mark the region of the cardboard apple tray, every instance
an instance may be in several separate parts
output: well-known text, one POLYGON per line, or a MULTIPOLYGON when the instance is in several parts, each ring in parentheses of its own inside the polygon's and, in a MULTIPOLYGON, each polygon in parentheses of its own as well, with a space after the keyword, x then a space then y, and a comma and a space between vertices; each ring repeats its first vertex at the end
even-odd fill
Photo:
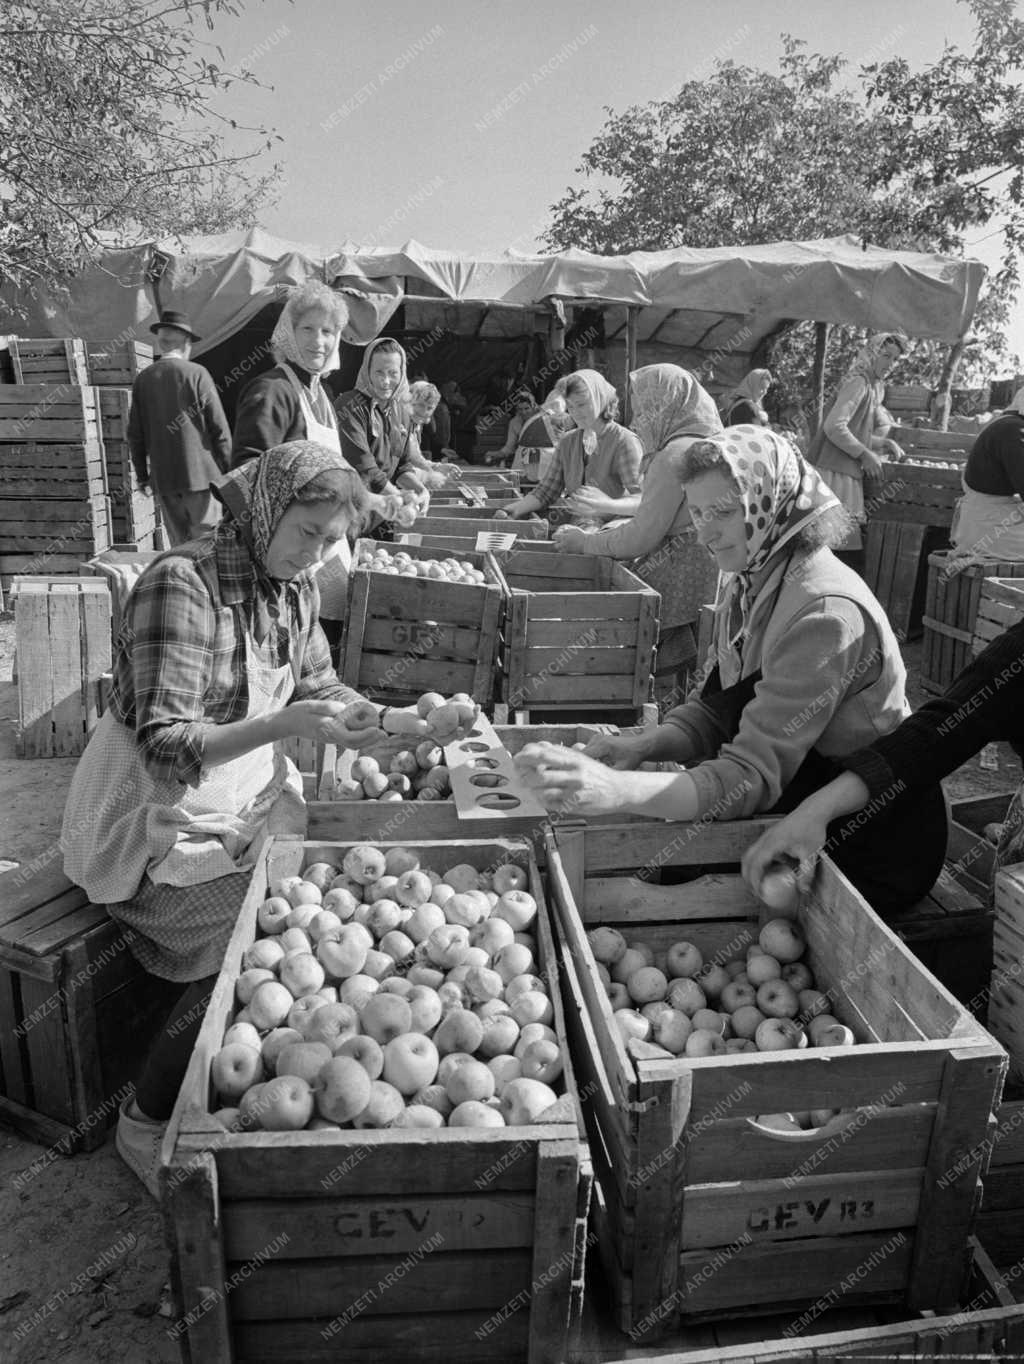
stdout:
POLYGON ((594 1226, 621 1329, 652 1337, 694 1318, 825 1305, 893 1301, 914 1309, 956 1310, 970 1270, 968 1242, 988 1153, 989 1124, 1000 1098, 1007 1060, 1001 1047, 912 955, 827 858, 798 914, 808 941, 806 960, 839 1019, 855 1031, 858 1046, 662 1060, 647 1043, 622 1043, 586 937, 590 928, 609 924, 661 951, 677 940, 695 941, 707 960, 742 957, 766 915, 733 869, 765 822, 738 822, 702 825, 554 826, 548 836, 547 883, 561 956, 565 1011, 595 1169, 594 1226), (758 1115, 819 1108, 854 1110, 813 1131, 775 1132, 756 1121, 758 1115), (658 885, 657 868, 687 865, 717 869, 685 885, 658 885))
POLYGON ((557 987, 558 969, 536 861, 526 842, 403 843, 419 852, 422 865, 443 871, 460 861, 482 868, 510 860, 526 869, 537 905, 538 964, 551 982, 557 1032, 565 1053, 565 1094, 543 1123, 517 1128, 226 1133, 211 1117, 210 1063, 236 1010, 235 985, 243 954, 256 937, 256 913, 270 882, 323 859, 340 863, 350 844, 309 842, 278 836, 264 845, 174 1110, 162 1152, 165 1208, 183 1358, 193 1363, 238 1360, 356 1361, 378 1359, 441 1361, 495 1360, 553 1364, 566 1358, 568 1333, 580 1309, 591 1171, 557 987))

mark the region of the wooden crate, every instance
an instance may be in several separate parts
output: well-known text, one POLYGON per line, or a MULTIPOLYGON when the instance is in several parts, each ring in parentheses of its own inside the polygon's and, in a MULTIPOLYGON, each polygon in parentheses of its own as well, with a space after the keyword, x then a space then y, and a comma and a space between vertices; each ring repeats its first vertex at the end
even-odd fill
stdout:
POLYGON ((127 435, 131 408, 131 388, 109 387, 96 389, 103 441, 105 466, 112 504, 114 541, 121 545, 134 544, 140 549, 154 549, 158 522, 156 505, 152 494, 144 493, 140 488, 131 459, 127 435))
MULTIPOLYGON (((458 555, 484 571, 489 581, 478 585, 378 573, 365 567, 354 567, 350 577, 349 601, 342 648, 341 680, 377 701, 404 704, 431 690, 447 696, 464 691, 485 707, 493 698, 503 599, 499 576, 490 557, 465 550, 458 555)), ((437 559, 437 553, 411 544, 401 547, 415 560, 437 559)), ((359 540, 356 547, 355 561, 366 547, 373 548, 373 541, 359 540)))
POLYGON ((65 383, 31 383, 26 385, 0 385, 0 442, 21 444, 29 442, 81 445, 96 449, 100 446, 100 421, 95 389, 65 383))
POLYGON ((866 494, 869 521, 904 523, 920 526, 947 527, 951 525, 956 502, 964 495, 960 470, 940 467, 926 461, 916 463, 886 463, 884 482, 870 481, 866 494))
POLYGON ((888 434, 903 450, 910 459, 923 461, 934 460, 945 462, 955 462, 962 468, 976 434, 957 430, 942 431, 926 425, 915 426, 898 425, 891 428, 888 434))
POLYGON ((514 533, 519 540, 549 540, 549 527, 547 521, 530 519, 513 521, 508 518, 496 518, 473 513, 473 509, 455 509, 447 508, 437 515, 429 515, 417 518, 412 534, 453 537, 469 542, 469 548, 475 546, 477 535, 482 532, 514 533), (457 515, 449 515, 455 510, 457 515))
POLYGON ((9 345, 14 385, 56 384, 85 385, 89 384, 88 361, 85 342, 76 338, 51 338, 29 339, 11 338, 9 345))
MULTIPOLYGON (((406 839, 422 840, 455 839, 471 835, 476 838, 531 837, 538 853, 542 853, 545 823, 510 815, 496 815, 490 820, 474 820, 471 832, 458 818, 454 798, 431 802, 413 800, 400 803, 343 799, 336 795, 338 781, 349 777, 356 754, 349 749, 339 753, 335 745, 327 745, 324 749, 317 799, 307 807, 307 837, 318 839, 352 838, 372 842, 406 839)), ((614 732, 614 726, 572 725, 496 726, 495 731, 509 752, 514 755, 529 743, 543 741, 567 745, 584 742, 602 732, 614 732)))
POLYGON ((62 571, 65 566, 53 563, 54 557, 65 558, 69 556, 88 557, 104 550, 111 544, 112 515, 109 496, 92 495, 88 497, 60 499, 54 498, 43 499, 25 498, 0 500, 0 572, 42 573, 62 571))
POLYGON ((914 905, 886 918, 887 925, 908 945, 915 956, 982 1024, 986 1019, 992 962, 994 917, 988 892, 972 875, 981 852, 972 850, 971 856, 947 862, 930 892, 914 905))
POLYGON ((85 499, 102 496, 108 493, 102 447, 99 442, 70 444, 26 442, 0 444, 0 501, 53 499, 60 500, 85 499))
POLYGON ((280 742, 282 751, 295 765, 302 777, 304 797, 307 803, 316 801, 322 775, 325 751, 328 746, 322 743, 294 736, 290 736, 280 742))
POLYGON ((109 387, 124 386, 130 388, 138 374, 153 363, 153 346, 149 343, 133 340, 115 340, 86 340, 89 376, 88 382, 95 386, 109 387))
POLYGON ((949 802, 949 830, 947 846, 947 861, 955 865, 957 877, 962 882, 968 877, 974 890, 991 896, 994 882, 996 845, 984 837, 983 830, 987 824, 1001 823, 1005 818, 1013 793, 1009 791, 1000 794, 949 802))
MULTIPOLYGON (((240 915, 164 1142, 165 1207, 184 1353, 190 1360, 271 1359, 358 1361, 381 1355, 402 1360, 562 1361, 566 1358, 570 1320, 580 1297, 590 1170, 571 1065, 566 1052, 566 1094, 545 1123, 520 1128, 227 1133, 211 1118, 210 1064, 234 1010, 234 989, 243 953, 255 937, 257 911, 271 880, 325 858, 340 862, 347 846, 278 838, 265 844, 240 915), (257 1252, 285 1237, 276 1255, 257 1252)), ((538 902, 537 941, 539 963, 553 985, 559 975, 536 864, 525 842, 412 843, 424 865, 444 870, 456 860, 482 868, 509 859, 526 868, 538 902)), ((565 1049, 565 1028, 559 1003, 553 1025, 565 1049)))
POLYGON ((129 596, 144 569, 160 555, 158 550, 141 551, 116 545, 82 564, 82 569, 106 580, 109 587, 111 600, 111 627, 112 639, 116 642, 119 636, 129 596))
POLYGON ((827 1364, 856 1359, 884 1361, 938 1358, 970 1360, 1015 1358, 1024 1348, 1024 1306, 1010 1289, 1018 1284, 1020 1264, 1003 1278, 978 1240, 972 1237, 973 1262, 971 1280, 958 1313, 939 1317, 929 1311, 908 1317, 906 1311, 885 1306, 853 1308, 843 1306, 844 1296, 837 1294, 835 1307, 822 1301, 812 1320, 799 1329, 792 1313, 717 1321, 684 1327, 656 1347, 635 1347, 606 1320, 600 1293, 587 1292, 580 1349, 572 1354, 573 1364, 705 1364, 827 1364))
POLYGON ((977 1235, 983 1246, 999 1268, 1013 1268, 1019 1275, 1024 1255, 1024 1099, 1005 1097, 996 1114, 997 1119, 988 1171, 984 1179, 983 1200, 977 1223, 977 1235))
POLYGON ((1024 583, 1019 582, 1013 577, 994 577, 985 579, 981 587, 972 643, 972 653, 977 656, 990 643, 1024 618, 1024 583))
POLYGON ((865 535, 865 581, 885 610, 895 633, 902 642, 920 629, 923 619, 926 596, 929 555, 948 544, 948 534, 945 529, 911 523, 869 519, 865 535))
POLYGON ((794 1308, 821 1299, 852 1274, 848 1305, 887 1299, 917 1309, 953 1310, 962 1298, 968 1269, 968 1246, 991 1113, 1000 1096, 1007 1061, 1000 1047, 918 962, 826 857, 798 916, 808 940, 807 961, 838 1016, 867 1042, 853 1047, 695 1058, 649 1059, 655 1049, 622 1043, 585 934, 600 923, 617 926, 661 952, 679 938, 695 941, 708 961, 741 956, 758 931, 759 907, 738 875, 716 873, 685 885, 650 885, 657 868, 680 865, 734 866, 766 822, 745 823, 608 828, 560 825, 548 837, 548 887, 563 951, 563 990, 600 1198, 595 1201, 595 1228, 620 1327, 640 1337, 665 1331, 678 1319, 794 1308), (778 1134, 753 1121, 757 1115, 820 1107, 855 1110, 810 1134, 778 1134))
POLYGON ((111 668, 110 595, 105 585, 91 578, 63 581, 47 578, 21 581, 14 606, 18 668, 19 722, 17 750, 20 757, 35 758, 81 754, 99 717, 96 689, 99 677, 111 668))
POLYGON ((501 664, 502 699, 512 712, 547 710, 605 712, 616 709, 633 711, 637 720, 650 699, 658 632, 659 596, 625 566, 605 557, 586 555, 560 556, 519 548, 495 556, 507 601, 501 664))
POLYGON ((63 875, 59 850, 55 847, 26 865, 0 875, 0 1118, 27 1137, 51 1147, 55 1156, 101 1145, 147 1047, 182 986, 165 987, 142 970, 129 950, 130 935, 63 875))
POLYGON ((984 580, 991 577, 1006 578, 1024 577, 1024 562, 971 563, 959 567, 950 565, 950 551, 939 551, 928 556, 929 568, 925 611, 923 619, 924 635, 921 675, 921 687, 933 694, 941 694, 974 658, 972 647, 984 580))
POLYGON ((1006 865, 995 873, 995 916, 991 982, 989 997, 988 1028, 1008 1052, 1010 1076, 1017 1082, 1024 1081, 1024 864, 1006 865))
POLYGON ((924 385, 887 385, 885 390, 884 405, 889 412, 898 419, 907 414, 927 416, 930 410, 932 390, 924 385))

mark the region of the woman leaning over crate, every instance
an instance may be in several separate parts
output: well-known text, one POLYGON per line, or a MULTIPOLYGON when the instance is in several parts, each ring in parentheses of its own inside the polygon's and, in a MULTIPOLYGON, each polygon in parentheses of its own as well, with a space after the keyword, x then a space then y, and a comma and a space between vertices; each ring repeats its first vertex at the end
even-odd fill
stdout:
POLYGON ((295 736, 359 749, 385 740, 377 724, 377 708, 337 680, 317 617, 317 588, 310 570, 365 513, 368 501, 361 482, 338 454, 312 441, 295 441, 270 450, 227 476, 216 490, 226 513, 216 531, 161 556, 143 572, 128 602, 114 663, 111 702, 74 773, 61 836, 65 874, 128 931, 130 948, 148 973, 185 987, 137 1080, 135 1098, 123 1106, 117 1132, 117 1150, 155 1195, 158 1148, 263 838, 270 833, 304 833, 305 817, 298 774, 276 741, 295 736))
MULTIPOLYGON (((789 809, 837 771, 841 758, 895 729, 908 713, 904 664, 885 612, 858 575, 837 560, 830 547, 848 530, 849 518, 834 496, 785 438, 749 425, 691 445, 683 456, 682 476, 689 508, 701 541, 713 552, 722 573, 715 611, 714 666, 700 696, 670 712, 664 724, 619 737, 594 739, 583 754, 541 743, 522 749, 516 764, 550 809, 632 813, 673 820, 734 819, 789 809), (638 771, 643 762, 685 763, 682 772, 638 771)), ((946 838, 945 808, 938 781, 927 784, 911 801, 900 797, 847 844, 837 861, 879 912, 890 912, 925 895, 941 870, 946 838)))

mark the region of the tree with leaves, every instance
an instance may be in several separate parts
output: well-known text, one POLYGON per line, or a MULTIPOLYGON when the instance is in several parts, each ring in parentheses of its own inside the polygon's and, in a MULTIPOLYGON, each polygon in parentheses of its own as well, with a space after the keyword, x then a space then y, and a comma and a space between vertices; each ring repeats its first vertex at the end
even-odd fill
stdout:
MULTIPOLYGON (((841 87, 842 59, 807 53, 800 42, 784 36, 778 75, 722 61, 708 79, 684 83, 674 98, 607 114, 605 126, 584 154, 578 170, 585 180, 600 177, 614 186, 593 191, 588 184, 571 188, 553 207, 546 245, 556 250, 574 246, 608 254, 686 246, 750 245, 775 240, 820 238, 851 232, 883 248, 961 253, 969 233, 988 227, 1005 233, 1003 266, 987 284, 963 360, 969 371, 984 373, 1007 353, 1002 331, 1018 284, 1017 262, 1024 239, 1024 24, 1013 0, 967 0, 978 24, 976 46, 970 53, 949 44, 936 64, 915 73, 902 58, 860 69, 855 90, 841 87)), ((794 382, 809 373, 807 328, 777 344, 770 362, 794 382)), ((913 366, 902 365, 897 381, 937 383, 945 355, 938 346, 918 345, 913 366)), ((836 346, 830 379, 848 361, 854 337, 836 346)))
POLYGON ((219 96, 237 82, 259 84, 250 69, 225 69, 223 52, 195 32, 200 22, 211 30, 216 15, 239 16, 242 6, 234 0, 49 0, 8 0, 0 10, 0 283, 20 289, 58 286, 99 253, 111 234, 128 243, 174 234, 216 231, 249 224, 268 203, 279 168, 258 169, 274 138, 265 128, 240 128, 216 108, 219 96))

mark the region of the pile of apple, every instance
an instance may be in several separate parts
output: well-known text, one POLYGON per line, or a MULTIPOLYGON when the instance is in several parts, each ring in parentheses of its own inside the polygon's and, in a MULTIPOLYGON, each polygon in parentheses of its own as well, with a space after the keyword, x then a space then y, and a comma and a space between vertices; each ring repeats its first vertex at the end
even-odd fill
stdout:
POLYGON ((414 706, 387 709, 380 722, 385 733, 407 737, 410 745, 396 753, 383 748, 360 755, 352 761, 348 775, 337 780, 334 795, 335 800, 374 800, 380 802, 408 800, 434 801, 448 798, 451 790, 450 775, 444 759, 443 744, 465 736, 474 727, 480 708, 467 693, 458 693, 447 699, 435 691, 421 694, 414 706))
POLYGON ((562 1062, 547 985, 536 973, 536 938, 528 931, 538 912, 523 869, 509 862, 483 873, 464 863, 452 867, 443 875, 422 868, 410 849, 358 846, 347 851, 341 868, 326 862, 312 864, 303 875, 282 877, 258 911, 259 936, 244 956, 235 994, 240 1008, 211 1064, 212 1081, 222 1106, 215 1115, 228 1130, 522 1125, 533 1122, 557 1101, 562 1062))
POLYGON ((958 470, 963 468, 963 462, 918 458, 908 456, 899 463, 916 467, 924 467, 936 469, 945 469, 958 470))
POLYGON ((433 559, 415 559, 404 550, 390 551, 385 545, 362 546, 355 567, 392 575, 428 578, 456 583, 480 585, 486 582, 485 574, 468 560, 460 560, 450 557, 443 560, 433 559))

